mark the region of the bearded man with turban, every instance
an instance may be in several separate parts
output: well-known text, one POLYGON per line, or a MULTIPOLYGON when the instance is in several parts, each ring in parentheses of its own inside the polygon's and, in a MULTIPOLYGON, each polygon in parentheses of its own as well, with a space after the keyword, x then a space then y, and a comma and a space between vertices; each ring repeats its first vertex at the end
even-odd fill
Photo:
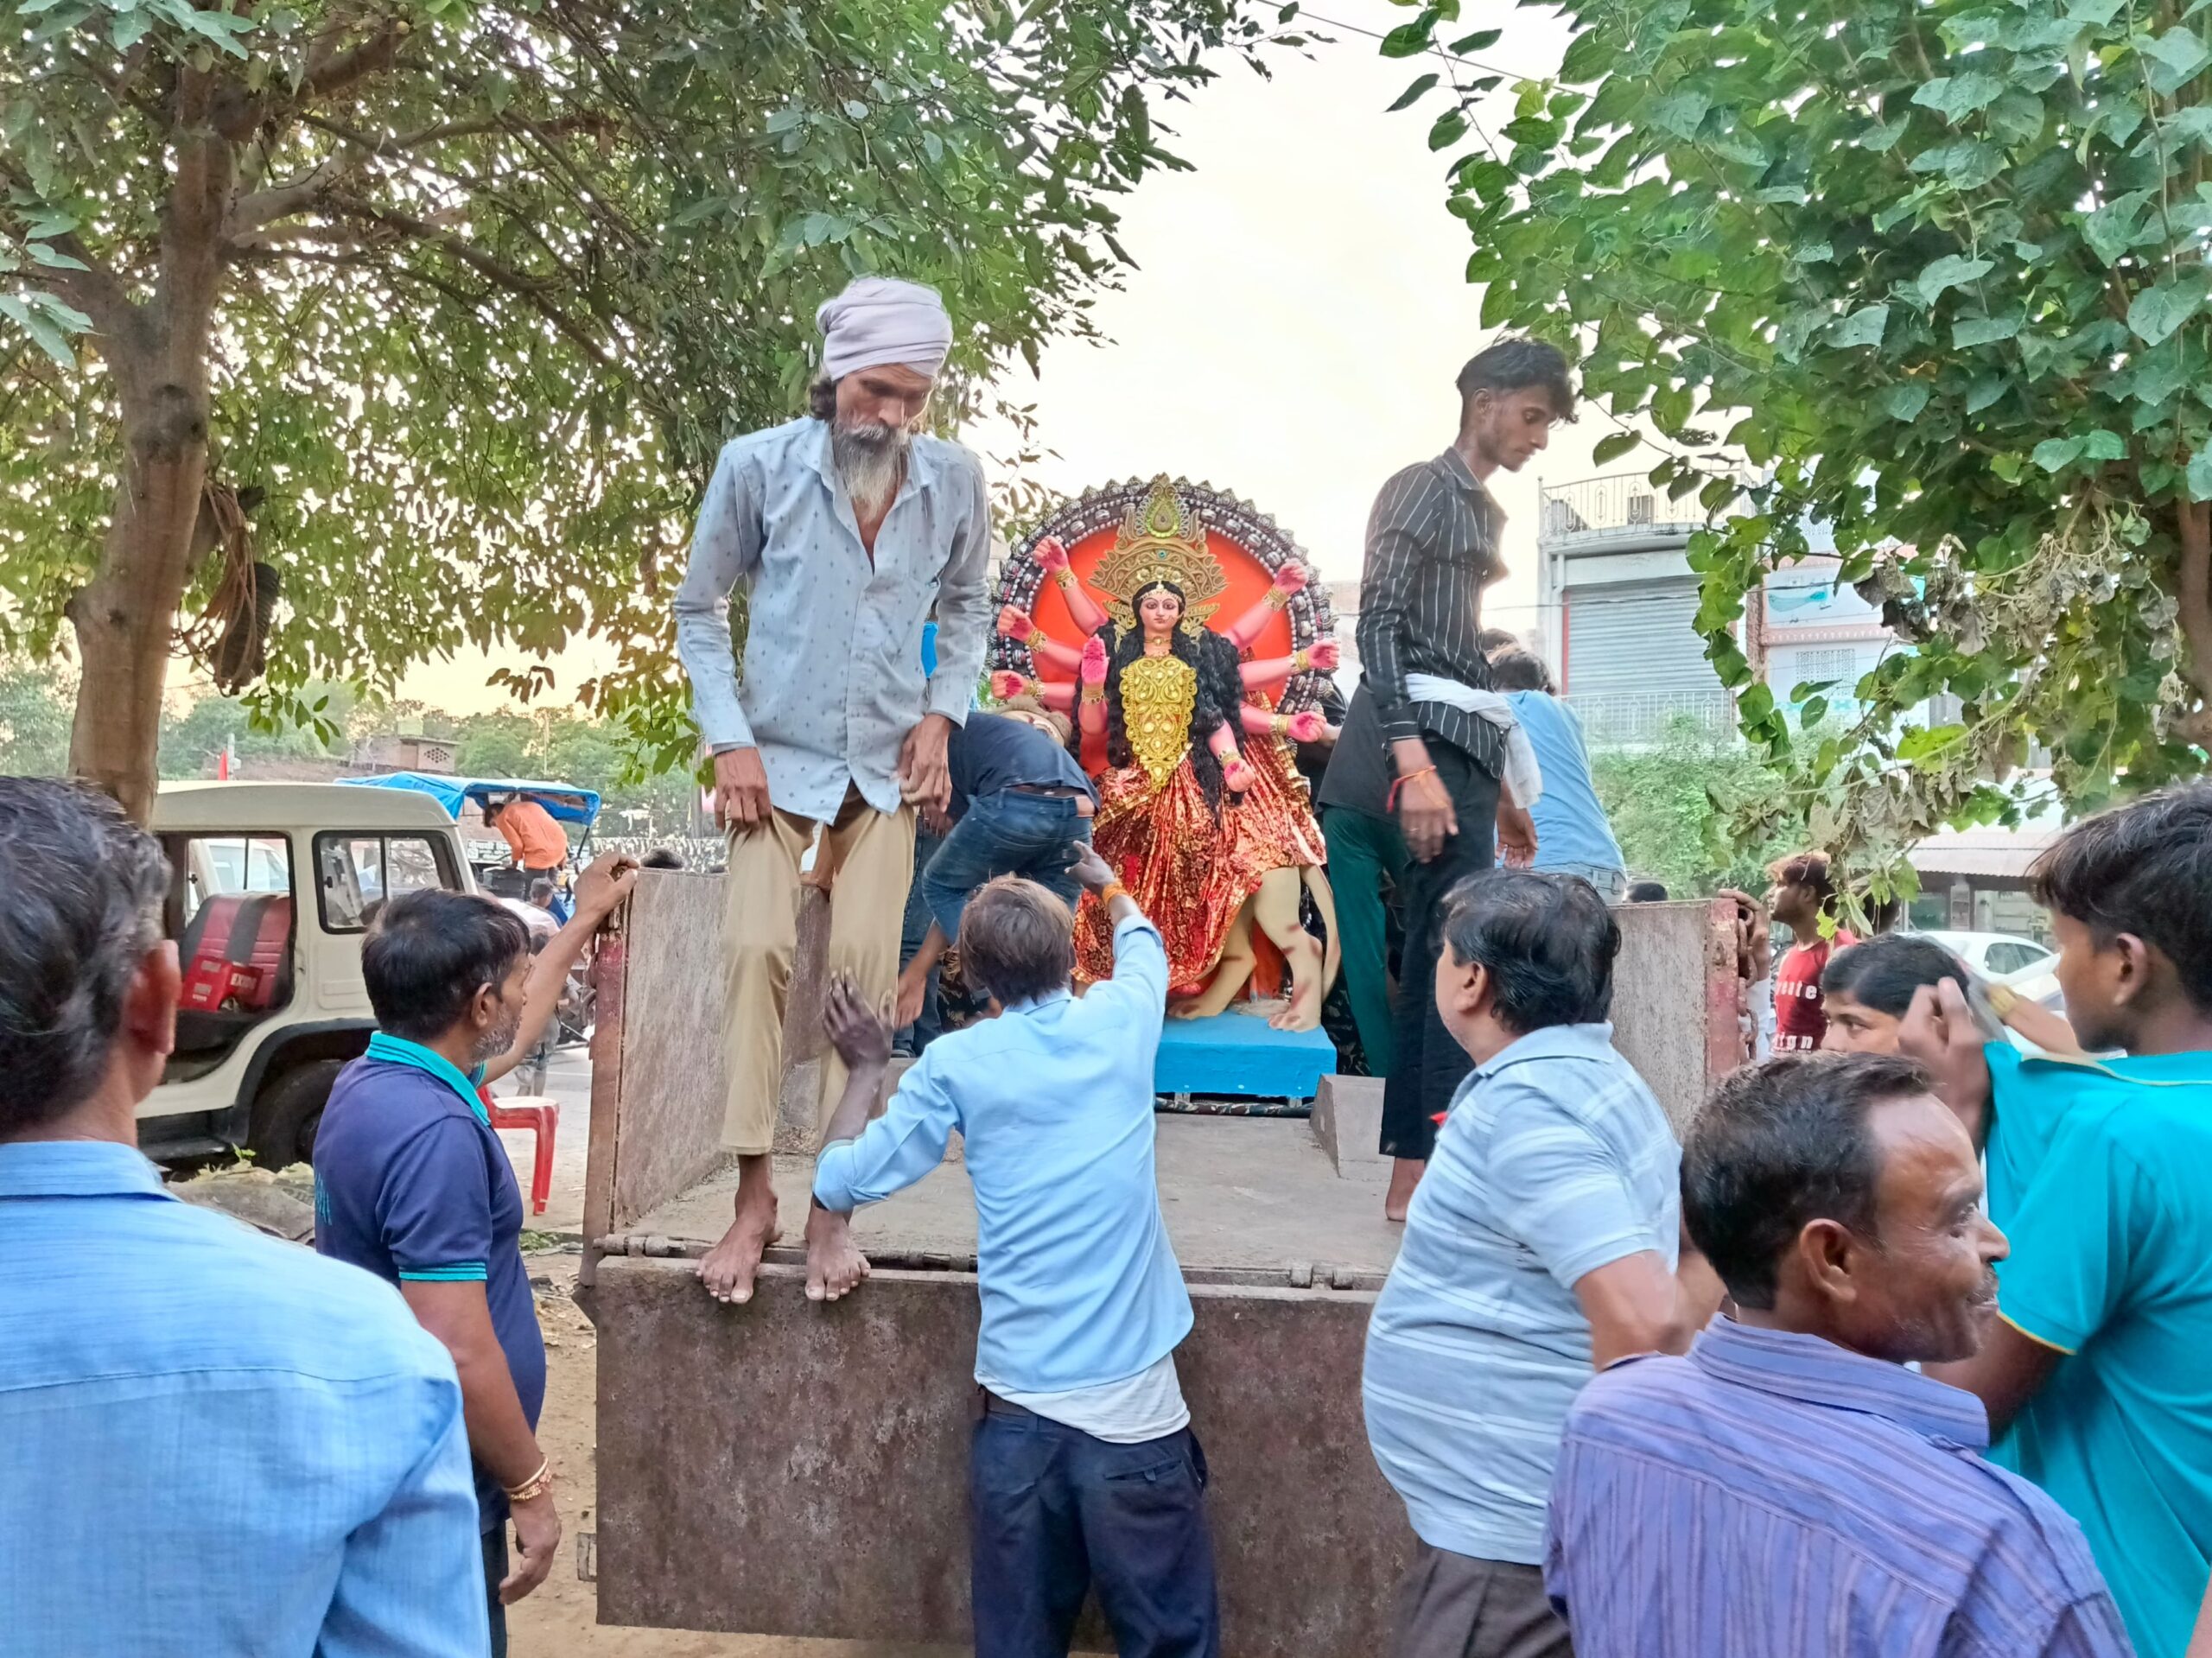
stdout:
MULTIPOLYGON (((781 1031, 797 929, 802 857, 819 835, 812 879, 830 885, 830 972, 849 977, 872 1006, 893 994, 918 807, 942 811, 950 802, 947 735, 966 718, 985 651, 989 516, 982 466, 965 448, 916 431, 951 346, 951 325, 938 293, 916 283, 869 276, 820 308, 823 358, 807 417, 734 440, 722 451, 701 507, 687 574, 675 600, 679 653, 692 685, 696 721, 714 756, 716 811, 731 839, 725 891, 727 1107, 723 1142, 741 1163, 733 1224, 699 1269, 708 1290, 723 1301, 749 1300, 761 1255, 779 1229, 771 1159, 782 1068, 781 1031), (741 677, 728 626, 728 595, 742 586, 750 608, 741 677), (933 610, 938 623, 936 671, 925 674, 922 632, 933 610)), ((810 1297, 836 1299, 867 1274, 844 1218, 816 1207, 806 1222, 810 1297)), ((819 1127, 841 1096, 846 1069, 832 1051, 823 1056, 819 1127)))

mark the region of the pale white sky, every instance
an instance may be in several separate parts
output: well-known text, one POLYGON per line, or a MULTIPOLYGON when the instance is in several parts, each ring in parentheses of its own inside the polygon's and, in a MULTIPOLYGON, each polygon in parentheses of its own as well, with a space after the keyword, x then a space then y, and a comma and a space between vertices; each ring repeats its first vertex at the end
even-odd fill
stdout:
MULTIPOLYGON (((1067 491, 1167 471, 1250 499, 1284 526, 1331 580, 1357 577, 1364 524, 1377 488, 1393 471, 1446 448, 1457 425, 1456 371, 1488 338, 1479 325, 1481 290, 1464 282, 1469 233, 1444 207, 1446 160, 1426 147, 1438 99, 1394 116, 1386 108, 1433 60, 1385 60, 1372 39, 1343 31, 1309 60, 1281 56, 1271 80, 1236 69, 1157 118, 1193 172, 1154 174, 1124 204, 1120 238, 1141 266, 1096 311, 1107 345, 1061 342, 1044 351, 1039 379, 1020 369, 1005 389, 1039 407, 1041 441, 1058 454, 1038 469, 1044 481, 1067 491)), ((1535 534, 1538 479, 1560 483, 1591 475, 1590 447, 1613 427, 1586 416, 1518 475, 1492 483, 1510 518, 1505 552, 1513 574, 1485 597, 1485 618, 1521 631, 1536 624, 1535 534)), ((1551 13, 1521 8, 1497 14, 1502 40, 1477 56, 1518 73, 1545 74, 1555 68, 1569 36, 1551 13)), ((490 659, 475 653, 410 673, 403 694, 462 713, 506 702, 483 683, 495 661, 519 665, 519 652, 490 659)), ((1313 14, 1381 32, 1410 16, 1386 0, 1314 0, 1313 14)), ((554 661, 563 696, 600 668, 607 653, 585 645, 554 661)), ((1510 117, 1510 82, 1492 97, 1488 130, 1510 117)), ((1005 447, 987 428, 969 435, 978 449, 1005 447)))

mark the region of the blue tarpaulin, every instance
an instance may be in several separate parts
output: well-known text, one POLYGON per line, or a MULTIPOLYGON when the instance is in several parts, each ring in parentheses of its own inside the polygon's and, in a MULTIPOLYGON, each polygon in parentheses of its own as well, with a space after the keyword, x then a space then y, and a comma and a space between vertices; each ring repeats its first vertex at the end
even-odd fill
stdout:
POLYGON ((481 808, 488 798, 524 796, 539 804, 556 821, 589 828, 601 809, 601 796, 594 791, 561 783, 504 779, 480 779, 404 772, 372 776, 342 778, 337 780, 343 785, 403 789, 429 795, 457 822, 466 802, 481 808))

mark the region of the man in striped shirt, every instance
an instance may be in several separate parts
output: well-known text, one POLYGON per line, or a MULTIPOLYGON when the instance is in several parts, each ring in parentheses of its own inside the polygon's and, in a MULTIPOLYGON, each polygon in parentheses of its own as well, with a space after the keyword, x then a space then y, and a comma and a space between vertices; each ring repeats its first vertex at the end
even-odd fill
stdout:
POLYGON ((1510 862, 1529 863, 1536 848, 1528 815, 1503 796, 1503 728, 1471 706, 1491 688, 1480 619, 1481 589, 1504 574, 1497 545, 1504 518, 1484 484, 1500 469, 1514 473, 1546 446, 1552 424, 1571 417, 1573 393, 1566 358, 1549 343, 1503 338, 1474 358, 1459 373, 1460 427, 1455 443, 1440 456, 1401 471, 1382 488, 1369 525, 1357 635, 1363 670, 1320 794, 1323 805, 1395 818, 1412 860, 1402 886, 1406 932, 1380 1151, 1397 1162, 1385 1209, 1400 1220, 1434 1140, 1434 1123, 1469 1070, 1466 1057, 1440 1023, 1431 994, 1444 896, 1464 877, 1491 867, 1500 840, 1510 862))
POLYGON ((1734 1318, 1715 1320, 1683 1359, 1649 1358, 1614 1369, 1586 1387, 1571 1415, 1552 1493, 1546 1579, 1581 1658, 2116 1658, 2133 1648, 2080 1528, 2039 1488, 1984 1460, 1988 1420, 1978 1398, 1904 1367, 1967 1356, 1988 1337, 2005 1237, 1980 1210, 1983 1184, 1972 1140, 1916 1064, 1891 1055, 1788 1055, 1735 1074, 1697 1116, 1683 1153, 1682 1200, 1688 1231, 1734 1298, 1734 1318))
POLYGON ((1475 1062, 1438 1139, 1433 1166, 1414 1194, 1402 1249, 1370 1319, 1362 1388, 1368 1433, 1379 1467, 1404 1500, 1421 1546, 1402 1596, 1389 1658, 1571 1658, 1567 1633, 1547 1601, 1541 1572, 1546 1493, 1568 1407, 1596 1366, 1652 1349, 1679 1350, 1699 1317, 1676 1288, 1678 1147, 1649 1089, 1611 1046, 1606 1019, 1620 931, 1594 888, 1576 878, 1503 870, 1473 877, 1455 893, 1445 917, 1436 993, 1446 1026, 1475 1062))

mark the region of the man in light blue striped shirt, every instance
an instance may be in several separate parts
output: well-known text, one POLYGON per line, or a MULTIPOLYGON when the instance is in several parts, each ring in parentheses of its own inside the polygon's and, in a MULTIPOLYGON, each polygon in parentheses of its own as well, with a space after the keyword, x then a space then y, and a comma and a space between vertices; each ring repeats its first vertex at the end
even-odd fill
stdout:
POLYGON ((1546 1499, 1568 1410, 1592 1371, 1631 1354, 1681 1349, 1693 1322, 1676 1291, 1679 1148, 1656 1099, 1611 1043, 1611 971, 1621 935, 1596 891, 1580 880, 1530 872, 1495 871, 1465 880, 1449 899, 1435 983, 1439 1014, 1476 1065, 1456 1095, 1408 1214, 1404 1243, 1370 1320, 1363 1392, 1370 1443, 1381 1470, 1404 1499, 1421 1547, 1401 1598, 1391 1658, 1568 1658, 1572 1648, 1541 1581, 1546 1499))

